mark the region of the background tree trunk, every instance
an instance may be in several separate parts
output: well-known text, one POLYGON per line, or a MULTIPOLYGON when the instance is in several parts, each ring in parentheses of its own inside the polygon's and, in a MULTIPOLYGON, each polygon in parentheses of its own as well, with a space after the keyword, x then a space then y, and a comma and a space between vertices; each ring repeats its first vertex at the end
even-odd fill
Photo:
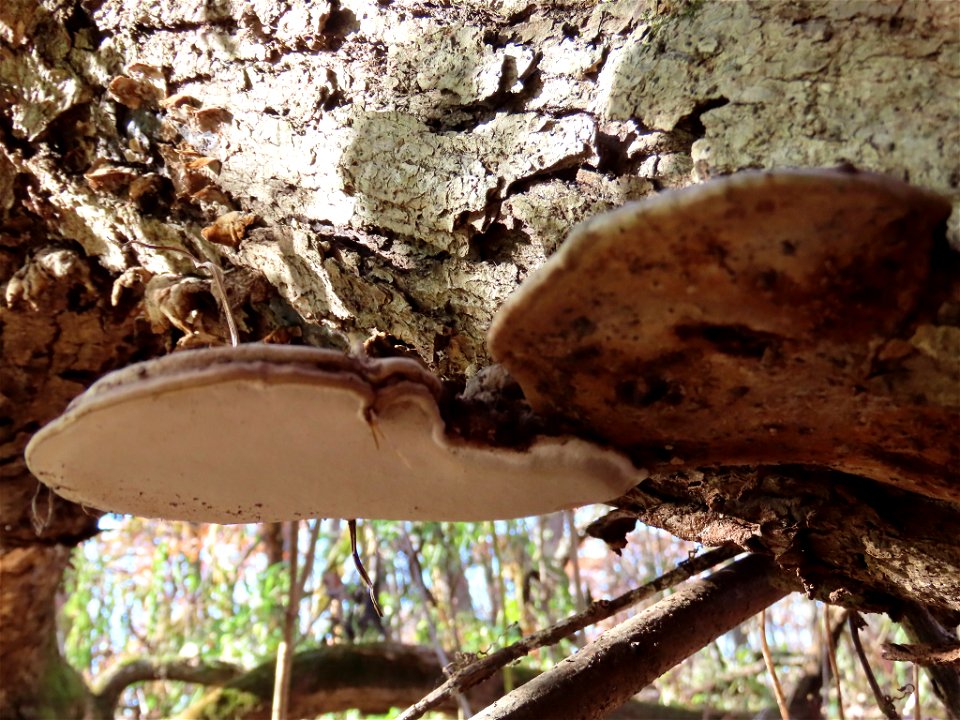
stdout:
MULTIPOLYGON (((222 265, 243 340, 296 341, 344 348, 379 331, 384 345, 413 351, 449 380, 461 380, 488 364, 483 337, 496 307, 562 240, 569 226, 588 216, 653 191, 744 168, 849 164, 902 177, 958 198, 960 143, 956 89, 960 7, 950 2, 711 2, 668 0, 560 3, 479 0, 450 7, 416 0, 264 3, 229 0, 214 3, 8 0, 0 6, 0 254, 2 365, 0 369, 0 659, 9 682, 0 690, 0 715, 36 715, 44 687, 64 666, 54 651, 53 594, 70 548, 96 532, 96 515, 49 495, 27 472, 21 454, 31 434, 97 377, 115 368, 183 346, 225 341, 226 329, 208 285, 184 256, 141 244, 176 246, 222 265), (233 211, 240 212, 201 237, 200 230, 233 211)), ((836 556, 825 587, 840 600, 862 602, 879 583, 883 593, 930 588, 936 600, 955 590, 957 550, 918 545, 916 528, 898 535, 905 563, 864 578, 847 546, 827 544, 817 552, 836 556)), ((704 538, 704 525, 682 523, 705 512, 696 500, 659 518, 636 498, 632 508, 678 533, 704 538)), ((743 539, 743 526, 713 524, 708 540, 743 539)), ((936 506, 944 528, 956 528, 956 507, 936 506)), ((869 527, 897 523, 870 510, 869 527)), ((846 520, 858 513, 859 500, 836 512, 846 520)), ((949 233, 956 245, 959 215, 953 213, 949 233)))

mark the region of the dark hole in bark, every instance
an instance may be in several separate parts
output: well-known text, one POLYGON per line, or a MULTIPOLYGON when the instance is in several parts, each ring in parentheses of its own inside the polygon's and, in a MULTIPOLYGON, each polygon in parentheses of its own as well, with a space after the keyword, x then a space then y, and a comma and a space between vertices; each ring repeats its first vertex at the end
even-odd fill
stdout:
POLYGON ((743 325, 728 325, 688 324, 676 326, 675 333, 678 338, 685 341, 693 341, 701 339, 707 342, 719 352, 726 355, 759 359, 770 349, 776 345, 777 337, 773 334, 755 330, 743 325))

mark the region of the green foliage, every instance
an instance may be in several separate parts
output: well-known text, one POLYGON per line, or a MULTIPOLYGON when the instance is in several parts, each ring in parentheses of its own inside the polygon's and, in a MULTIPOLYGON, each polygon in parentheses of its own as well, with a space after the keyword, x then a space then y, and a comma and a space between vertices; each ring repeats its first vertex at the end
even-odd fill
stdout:
MULTIPOLYGON (((373 618, 366 592, 353 566, 345 522, 325 520, 299 612, 299 650, 349 642, 389 640, 434 648, 434 636, 452 660, 458 654, 483 656, 579 610, 567 526, 555 516, 473 524, 362 522, 359 528, 360 551, 386 613, 381 621, 373 618)), ((291 581, 287 561, 268 566, 259 526, 209 526, 126 519, 79 548, 66 577, 60 623, 66 658, 84 671, 88 683, 114 663, 139 657, 180 656, 202 662, 227 661, 251 668, 275 658, 291 581)), ((760 658, 756 626, 730 633, 655 683, 658 701, 686 706, 705 704, 728 709, 759 709, 773 702, 760 658), (760 668, 743 675, 740 668, 760 668)), ((613 597, 648 580, 686 558, 688 547, 653 530, 640 528, 620 558, 597 541, 579 542, 578 556, 585 593, 594 598, 613 597)), ((202 688, 173 682, 152 682, 128 689, 121 704, 158 718, 176 715, 204 695, 203 717, 235 717, 254 700, 244 693, 217 694, 215 703, 202 688)), ((787 610, 768 612, 771 645, 785 664, 779 669, 788 687, 799 675, 799 663, 789 664, 790 654, 813 645, 816 624, 810 604, 795 598, 787 610)), ((612 619, 580 636, 534 653, 504 672, 506 682, 528 670, 547 669, 616 621, 612 619)), ((911 680, 899 670, 881 674, 881 681, 892 691, 911 680)), ((309 529, 303 524, 298 548, 305 553, 309 529)), ((841 647, 839 661, 853 668, 853 658, 841 647)), ((845 682, 859 683, 858 673, 846 671, 845 682)), ((592 518, 581 512, 577 525, 583 528, 592 518)))
POLYGON ((208 695, 202 702, 192 706, 189 712, 180 715, 181 720, 226 720, 243 716, 247 712, 255 708, 260 702, 258 697, 251 693, 228 688, 222 688, 208 695))
POLYGON ((89 669, 98 668, 110 634, 109 618, 117 608, 116 600, 123 590, 103 581, 104 574, 108 572, 106 559, 95 552, 86 553, 80 548, 73 552, 72 561, 65 574, 64 587, 66 600, 60 612, 59 625, 67 660, 74 668, 89 669))
POLYGON ((88 695, 88 690, 81 677, 74 668, 67 664, 60 656, 55 647, 50 647, 48 654, 48 663, 43 686, 38 694, 42 704, 35 711, 35 716, 40 720, 70 720, 83 718, 88 695))

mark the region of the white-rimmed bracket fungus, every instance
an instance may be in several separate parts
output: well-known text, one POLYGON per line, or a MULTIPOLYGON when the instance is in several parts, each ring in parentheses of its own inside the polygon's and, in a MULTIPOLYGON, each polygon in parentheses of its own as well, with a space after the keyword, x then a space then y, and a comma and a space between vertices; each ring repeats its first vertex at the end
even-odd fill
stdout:
POLYGON ((924 304, 935 284, 943 283, 943 229, 951 208, 945 198, 885 176, 839 170, 789 170, 743 173, 652 197, 597 217, 577 227, 558 252, 511 296, 495 318, 489 337, 490 352, 517 379, 535 410, 627 451, 635 461, 661 471, 702 466, 798 463, 824 466, 890 483, 935 497, 960 501, 956 377, 950 376, 949 359, 931 360, 922 342, 938 309, 924 304), (927 362, 935 376, 920 392, 907 371, 911 353, 917 367, 927 362))
POLYGON ((417 362, 404 358, 358 360, 335 351, 275 345, 245 345, 235 348, 186 351, 125 368, 101 379, 73 402, 66 412, 35 435, 25 453, 31 472, 63 497, 98 509, 160 518, 229 523, 324 517, 424 520, 484 520, 538 514, 615 498, 647 476, 622 455, 575 438, 535 437, 523 448, 495 447, 447 434, 438 406, 441 390, 438 380, 417 362))

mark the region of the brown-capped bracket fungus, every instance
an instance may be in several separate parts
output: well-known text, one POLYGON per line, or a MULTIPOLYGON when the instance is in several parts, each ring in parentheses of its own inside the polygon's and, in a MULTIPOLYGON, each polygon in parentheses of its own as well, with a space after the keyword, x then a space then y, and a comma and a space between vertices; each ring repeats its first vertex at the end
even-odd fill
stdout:
POLYGON ((446 434, 439 408, 441 382, 420 364, 408 358, 358 359, 335 350, 251 343, 235 347, 185 351, 130 366, 107 375, 74 400, 65 413, 34 435, 26 451, 27 464, 37 477, 64 498, 99 509, 149 517, 223 523, 273 521, 312 517, 474 521, 534 515, 616 498, 647 476, 622 455, 573 437, 536 437, 522 449, 491 446, 446 434))
POLYGON ((945 282, 938 252, 951 206, 945 198, 886 176, 839 169, 749 171, 645 199, 593 218, 575 228, 561 248, 514 292, 496 316, 488 338, 491 353, 519 383, 532 407, 544 416, 564 420, 575 434, 605 441, 653 472, 673 472, 684 468, 792 464, 817 465, 876 480, 935 498, 960 502, 958 422, 960 375, 956 354, 960 328, 930 325, 937 310, 919 302, 932 284, 945 282))
POLYGON ((182 352, 120 370, 100 380, 32 439, 25 457, 35 476, 67 498, 96 508, 151 517, 230 523, 323 516, 423 520, 477 520, 518 517, 615 499, 655 472, 702 466, 798 463, 834 468, 956 503, 956 398, 925 399, 882 368, 930 345, 910 334, 928 308, 917 307, 920 287, 936 280, 934 245, 950 209, 944 198, 887 177, 841 171, 789 170, 742 173, 636 202, 579 225, 559 251, 524 283, 496 315, 489 337, 492 354, 509 370, 547 426, 569 430, 568 436, 531 436, 507 445, 450 428, 440 382, 415 360, 397 358, 360 360, 328 349, 259 345, 182 352))

